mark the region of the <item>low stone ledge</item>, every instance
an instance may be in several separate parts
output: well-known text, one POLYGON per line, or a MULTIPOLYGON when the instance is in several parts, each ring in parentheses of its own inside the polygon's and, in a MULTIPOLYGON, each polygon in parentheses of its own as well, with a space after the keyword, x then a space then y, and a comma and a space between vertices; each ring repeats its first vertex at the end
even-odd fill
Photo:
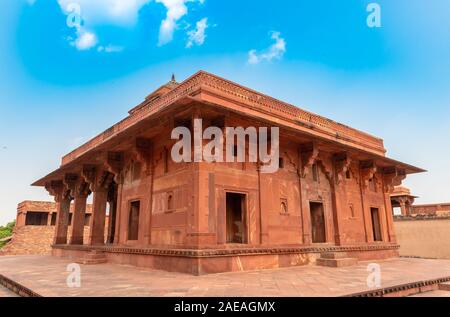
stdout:
POLYGON ((41 295, 22 285, 0 274, 0 285, 1 285, 10 290, 16 294, 22 297, 42 297, 41 295))
POLYGON ((151 255, 179 257, 202 258, 228 256, 272 255, 291 254, 304 254, 332 252, 358 252, 388 250, 397 250, 401 247, 396 244, 382 244, 378 245, 346 246, 325 246, 317 247, 313 246, 291 247, 255 247, 224 249, 192 249, 148 248, 127 247, 119 246, 109 246, 65 245, 52 245, 52 248, 57 249, 80 251, 92 251, 92 250, 109 253, 123 253, 128 254, 151 255))
POLYGON ((384 288, 374 289, 374 290, 357 293, 346 295, 343 297, 383 297, 391 295, 395 295, 397 293, 402 293, 410 291, 411 292, 409 295, 420 293, 422 293, 422 289, 427 288, 435 285, 437 290, 439 284, 445 283, 450 281, 450 277, 442 277, 444 278, 433 279, 424 281, 420 281, 393 286, 384 288), (412 291, 416 288, 417 292, 412 291))

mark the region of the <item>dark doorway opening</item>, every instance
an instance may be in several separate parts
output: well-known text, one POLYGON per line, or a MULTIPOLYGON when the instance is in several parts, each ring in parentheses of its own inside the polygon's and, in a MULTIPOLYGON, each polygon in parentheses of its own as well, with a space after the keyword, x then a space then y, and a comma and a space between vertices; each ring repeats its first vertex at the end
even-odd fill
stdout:
POLYGON ((380 220, 379 209, 377 208, 371 208, 371 217, 372 221, 373 237, 374 241, 382 241, 381 227, 380 220))
POLYGON ((91 214, 85 214, 85 218, 84 223, 85 226, 90 226, 91 216, 91 214))
POLYGON ((310 202, 311 221, 312 239, 312 243, 326 243, 325 222, 324 208, 322 203, 310 202))
POLYGON ((244 194, 230 193, 226 193, 226 227, 227 243, 235 243, 242 244, 247 243, 247 238, 245 233, 246 223, 246 195, 244 194))
POLYGON ((28 212, 26 215, 25 225, 32 226, 45 226, 47 225, 48 217, 48 213, 44 212, 28 212))
POLYGON ((55 212, 56 213, 52 213, 51 220, 51 226, 55 226, 56 224, 57 213, 55 212))
POLYGON ((129 215, 128 236, 128 240, 130 240, 134 241, 138 240, 139 223, 140 205, 140 201, 136 201, 131 203, 131 206, 129 215))

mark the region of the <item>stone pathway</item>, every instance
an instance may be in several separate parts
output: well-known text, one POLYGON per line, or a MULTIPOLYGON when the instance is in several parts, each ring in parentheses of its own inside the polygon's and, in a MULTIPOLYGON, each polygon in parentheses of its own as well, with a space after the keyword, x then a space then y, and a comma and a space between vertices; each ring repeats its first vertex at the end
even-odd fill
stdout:
MULTIPOLYGON (((194 296, 264 297, 271 296, 288 296, 292 297, 309 296, 340 296, 369 290, 367 283, 368 272, 367 267, 370 262, 362 262, 355 266, 342 268, 332 268, 313 266, 294 267, 281 269, 208 275, 198 277, 179 273, 173 273, 120 265, 104 264, 88 266, 81 264, 81 288, 71 288, 67 286, 66 280, 70 273, 66 270, 70 260, 48 256, 0 256, 0 274, 1 274, 44 296, 194 296)), ((381 261, 382 287, 386 287, 450 276, 450 260, 432 260, 401 258, 381 261)))

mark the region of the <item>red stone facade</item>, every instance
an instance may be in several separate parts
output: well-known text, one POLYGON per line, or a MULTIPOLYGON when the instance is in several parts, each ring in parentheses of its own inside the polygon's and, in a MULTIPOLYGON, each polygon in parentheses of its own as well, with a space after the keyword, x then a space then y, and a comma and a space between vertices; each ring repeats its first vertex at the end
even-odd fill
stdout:
MULTIPOLYGON (((131 110, 128 117, 64 157, 60 168, 33 184, 45 187, 56 199, 58 208, 53 253, 59 256, 81 257, 93 250, 104 252, 109 261, 114 262, 198 274, 310 264, 321 252, 347 252, 360 259, 376 259, 396 256, 398 247, 395 236, 390 193, 406 176, 423 170, 388 158, 382 140, 372 136, 264 95, 206 72, 199 72, 180 84, 173 81, 154 92, 140 105, 131 110), (183 126, 193 130, 194 119, 203 119, 203 127, 280 127, 280 167, 277 173, 267 174, 261 172, 261 163, 175 163, 170 156, 172 147, 177 141, 170 139, 173 127, 183 126), (74 219, 81 219, 87 197, 93 194, 93 209, 88 241, 67 239, 67 220, 70 203, 74 199, 74 219), (109 208, 110 221, 104 241, 105 208, 109 208)), ((75 221, 72 236, 78 237, 80 222, 75 221)))

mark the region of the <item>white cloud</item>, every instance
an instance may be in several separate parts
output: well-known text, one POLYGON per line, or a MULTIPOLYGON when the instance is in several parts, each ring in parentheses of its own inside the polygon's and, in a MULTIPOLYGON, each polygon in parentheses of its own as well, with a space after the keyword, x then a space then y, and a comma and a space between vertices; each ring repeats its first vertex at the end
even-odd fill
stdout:
MULTIPOLYGON (((77 38, 73 43, 75 47, 83 49, 92 48, 91 44, 97 45, 97 37, 93 30, 99 25, 107 23, 124 27, 131 27, 137 23, 139 11, 146 5, 152 2, 153 0, 56 0, 57 1, 63 13, 69 16, 75 14, 73 6, 77 6, 80 10, 79 14, 84 24, 77 27, 77 38), (85 30, 89 27, 89 31, 85 30)), ((188 14, 187 2, 204 4, 205 0, 155 0, 154 2, 164 5, 167 11, 165 19, 161 23, 159 33, 158 45, 162 46, 172 41, 174 32, 177 29, 179 20, 188 14)), ((30 5, 34 4, 37 0, 26 0, 30 5)), ((107 46, 103 46, 105 52, 107 46)))
POLYGON ((186 4, 189 2, 197 2, 204 3, 204 0, 157 0, 155 1, 162 4, 166 7, 167 11, 166 17, 161 23, 159 35, 159 39, 158 46, 164 45, 172 41, 174 32, 178 25, 178 21, 189 12, 186 4))
POLYGON ((121 52, 125 49, 124 48, 120 46, 115 46, 110 44, 106 46, 99 46, 97 49, 98 52, 113 53, 121 52))
POLYGON ((263 61, 267 61, 269 62, 275 59, 281 59, 286 51, 286 41, 281 36, 280 32, 271 32, 270 34, 275 43, 271 45, 268 49, 263 52, 258 54, 256 50, 251 50, 248 55, 248 64, 258 64, 263 61))
POLYGON ((208 18, 204 18, 202 19, 196 23, 196 29, 192 30, 187 33, 188 35, 188 40, 185 47, 189 48, 193 46, 195 44, 199 46, 203 45, 206 38, 206 36, 205 32, 208 27, 208 18))
POLYGON ((97 45, 98 40, 96 35, 93 33, 80 28, 77 32, 77 38, 71 42, 71 45, 75 46, 78 50, 88 50, 97 45))
POLYGON ((81 15, 84 21, 90 25, 95 25, 105 23, 110 23, 122 26, 131 26, 137 22, 138 13, 141 8, 153 0, 73 0, 57 0, 63 12, 66 14, 70 13, 68 10, 69 5, 78 4, 81 10, 81 15))

